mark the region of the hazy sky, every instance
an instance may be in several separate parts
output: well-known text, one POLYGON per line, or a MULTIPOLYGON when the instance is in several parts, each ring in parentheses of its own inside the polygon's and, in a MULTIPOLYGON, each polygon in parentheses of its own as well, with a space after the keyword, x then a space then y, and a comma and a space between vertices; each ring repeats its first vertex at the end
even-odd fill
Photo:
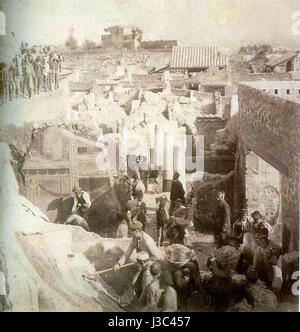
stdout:
POLYGON ((292 13, 300 9, 300 0, 0 0, 0 6, 6 13, 7 18, 8 30, 15 32, 16 41, 25 40, 31 44, 38 43, 63 44, 67 38, 70 30, 74 27, 74 36, 81 42, 86 38, 100 43, 100 39, 104 28, 111 25, 138 25, 144 32, 144 40, 151 39, 177 39, 180 43, 188 42, 212 44, 216 43, 223 46, 237 46, 241 43, 249 43, 270 42, 296 46, 300 38, 291 34, 292 20, 292 13))

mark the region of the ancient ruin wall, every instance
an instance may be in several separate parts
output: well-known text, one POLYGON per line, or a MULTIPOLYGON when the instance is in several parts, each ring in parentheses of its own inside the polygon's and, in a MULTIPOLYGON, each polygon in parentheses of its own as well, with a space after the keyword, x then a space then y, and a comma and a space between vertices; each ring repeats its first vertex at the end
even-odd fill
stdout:
POLYGON ((286 229, 284 239, 284 244, 290 250, 294 250, 298 249, 298 222, 299 218, 298 197, 298 148, 299 104, 271 95, 246 85, 240 85, 238 94, 239 96, 239 141, 249 150, 254 152, 275 168, 281 173, 282 213, 282 219, 286 229))

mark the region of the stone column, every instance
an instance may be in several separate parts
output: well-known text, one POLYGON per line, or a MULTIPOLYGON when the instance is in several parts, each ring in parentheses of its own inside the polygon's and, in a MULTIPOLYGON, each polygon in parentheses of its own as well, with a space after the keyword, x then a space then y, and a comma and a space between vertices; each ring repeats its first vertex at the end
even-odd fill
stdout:
POLYGON ((127 163, 127 159, 128 151, 127 147, 128 143, 128 132, 126 127, 122 126, 120 127, 119 138, 119 144, 118 153, 119 157, 118 162, 119 171, 123 174, 126 174, 128 170, 127 163))
POLYGON ((186 142, 185 140, 186 138, 184 134, 183 134, 176 136, 176 140, 174 144, 174 150, 173 148, 174 154, 174 172, 178 172, 180 175, 180 180, 185 188, 186 187, 185 182, 185 160, 186 142))
POLYGON ((154 165, 155 165, 157 170, 161 170, 163 169, 164 159, 164 134, 162 129, 157 125, 155 127, 155 137, 154 148, 155 150, 154 155, 155 153, 154 160, 154 165))
POLYGON ((172 180, 173 178, 173 136, 170 134, 164 133, 163 148, 163 192, 170 192, 172 180))

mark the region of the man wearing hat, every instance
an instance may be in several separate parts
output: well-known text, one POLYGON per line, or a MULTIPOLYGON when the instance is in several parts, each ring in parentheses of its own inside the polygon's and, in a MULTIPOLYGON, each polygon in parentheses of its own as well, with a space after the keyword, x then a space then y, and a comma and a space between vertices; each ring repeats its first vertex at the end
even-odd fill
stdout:
POLYGON ((127 206, 129 209, 131 214, 132 220, 136 220, 141 222, 143 225, 143 232, 146 228, 146 225, 150 223, 150 221, 147 215, 147 208, 146 204, 143 200, 144 195, 142 191, 137 191, 136 194, 136 199, 132 201, 128 202, 127 206))
POLYGON ((215 216, 215 220, 214 235, 217 248, 219 248, 227 244, 229 236, 230 236, 232 232, 231 223, 231 212, 229 204, 226 202, 225 197, 225 192, 221 191, 219 191, 217 195, 217 200, 218 202, 216 211, 215 216))
POLYGON ((256 211, 252 213, 251 216, 253 219, 253 221, 251 229, 252 233, 254 233, 255 236, 258 237, 261 235, 268 237, 269 233, 270 229, 271 231, 271 226, 264 220, 260 212, 258 211, 256 211))
POLYGON ((32 89, 33 83, 32 79, 33 69, 29 55, 27 55, 23 58, 22 67, 22 71, 24 82, 24 94, 28 93, 27 94, 28 98, 31 98, 32 96, 32 89))
POLYGON ((173 214, 177 199, 181 199, 184 204, 185 202, 185 191, 182 184, 179 180, 180 174, 177 172, 175 172, 171 186, 170 194, 170 198, 171 202, 169 211, 170 217, 173 214))
POLYGON ((132 238, 130 243, 123 256, 119 260, 117 264, 114 267, 115 270, 118 270, 120 266, 121 266, 128 262, 135 249, 137 253, 144 251, 149 254, 150 259, 155 261, 161 259, 162 255, 160 251, 155 242, 150 235, 146 234, 143 230, 143 224, 138 221, 134 221, 129 223, 129 228, 132 234, 132 238))
POLYGON ((1 96, 0 96, 2 105, 3 104, 6 103, 8 99, 9 91, 8 73, 6 64, 5 63, 1 63, 0 66, 0 92, 1 96))
POLYGON ((169 213, 167 209, 167 205, 169 201, 167 197, 164 195, 156 200, 159 202, 159 207, 156 213, 157 225, 158 238, 157 243, 158 246, 162 246, 163 245, 164 237, 164 232, 165 228, 169 221, 169 213))
POLYGON ((72 210, 71 214, 76 214, 80 216, 85 219, 87 218, 87 212, 91 205, 90 195, 86 192, 81 190, 82 189, 78 186, 76 184, 73 188, 72 192, 74 196, 74 201, 72 210))
POLYGON ((259 235, 258 238, 258 247, 257 247, 254 255, 253 264, 251 270, 256 273, 257 278, 265 282, 267 287, 271 287, 274 276, 273 271, 273 266, 277 265, 278 258, 277 258, 280 254, 276 248, 273 248, 271 242, 269 241, 267 236, 263 235, 259 235))
POLYGON ((121 266, 128 262, 134 251, 134 249, 137 253, 137 262, 135 275, 133 277, 131 282, 130 287, 134 287, 137 291, 139 297, 142 289, 150 283, 152 279, 149 269, 150 266, 153 261, 157 261, 162 259, 162 254, 156 244, 152 237, 147 234, 142 230, 143 226, 141 222, 137 221, 129 222, 129 228, 132 233, 132 238, 130 243, 123 256, 119 259, 118 263, 113 267, 114 271, 118 271, 121 266))
POLYGON ((248 226, 249 222, 247 218, 248 212, 248 210, 246 209, 242 209, 240 216, 240 217, 233 225, 233 234, 238 244, 242 244, 243 242, 244 234, 249 231, 248 226))

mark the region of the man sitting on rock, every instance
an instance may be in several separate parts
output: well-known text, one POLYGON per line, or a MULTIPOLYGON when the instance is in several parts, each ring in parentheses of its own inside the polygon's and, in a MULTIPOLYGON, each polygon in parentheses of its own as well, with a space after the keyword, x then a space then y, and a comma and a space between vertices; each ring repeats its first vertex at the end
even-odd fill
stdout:
POLYGON ((272 284, 274 277, 274 266, 276 266, 278 261, 278 257, 280 256, 281 252, 281 248, 278 247, 272 244, 265 235, 261 235, 258 239, 258 246, 256 249, 254 257, 253 264, 252 268, 245 274, 255 279, 259 279, 264 282, 268 288, 272 288, 272 284))
POLYGON ((84 218, 85 219, 87 219, 87 212, 88 210, 91 206, 90 195, 86 192, 82 190, 79 186, 74 186, 73 190, 72 191, 74 195, 74 202, 71 214, 76 214, 84 218))
POLYGON ((87 222, 88 216, 88 210, 91 206, 90 196, 87 192, 80 190, 82 189, 78 186, 74 186, 73 190, 72 191, 74 195, 74 200, 73 207, 71 213, 71 214, 67 219, 65 223, 65 224, 70 225, 80 226, 81 227, 88 231, 91 231, 87 222))

